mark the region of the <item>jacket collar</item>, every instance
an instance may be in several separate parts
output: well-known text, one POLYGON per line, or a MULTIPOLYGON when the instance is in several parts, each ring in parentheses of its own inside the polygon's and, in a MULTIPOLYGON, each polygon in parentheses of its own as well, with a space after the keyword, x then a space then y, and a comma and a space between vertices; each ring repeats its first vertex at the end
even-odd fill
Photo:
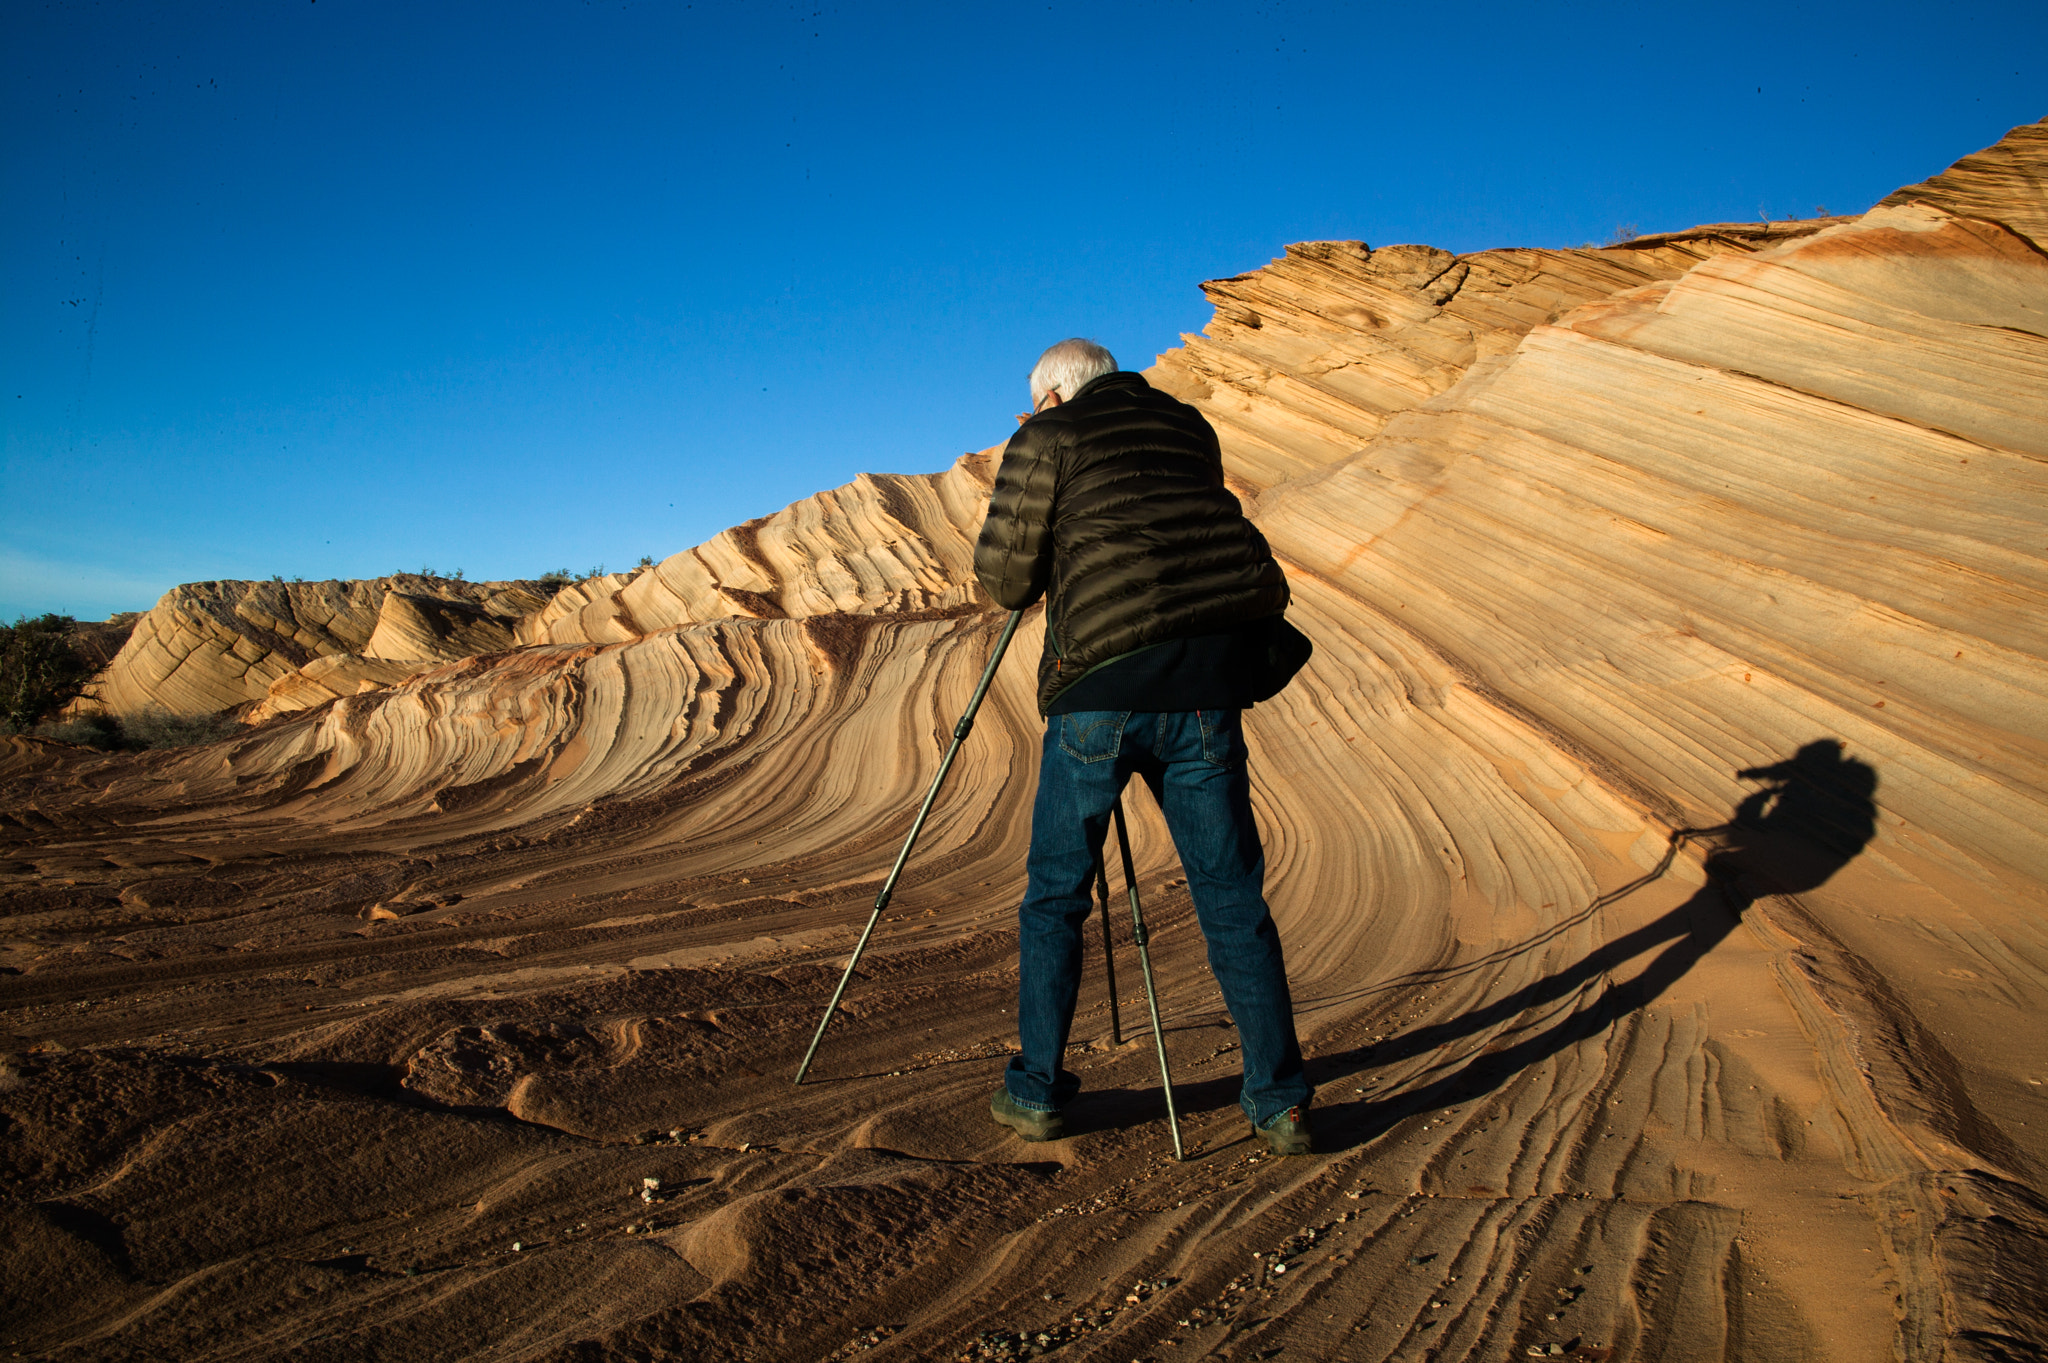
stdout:
POLYGON ((1068 401, 1077 401, 1094 393, 1120 387, 1125 388, 1146 388, 1150 385, 1139 372, 1118 370, 1098 377, 1088 383, 1068 401))

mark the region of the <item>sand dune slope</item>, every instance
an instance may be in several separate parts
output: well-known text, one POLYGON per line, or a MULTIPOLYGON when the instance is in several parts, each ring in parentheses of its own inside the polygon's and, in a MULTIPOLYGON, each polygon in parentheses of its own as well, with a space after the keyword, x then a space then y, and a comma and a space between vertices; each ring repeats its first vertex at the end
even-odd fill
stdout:
POLYGON ((512 625, 518 641, 293 710, 207 749, 104 757, 19 738, 0 751, 0 1002, 12 1039, 0 1085, 2 1343, 73 1358, 960 1359, 2008 1359, 2048 1355, 2048 1040, 2048 704, 2048 263, 2040 233, 2048 148, 2037 126, 1856 218, 1679 233, 1596 251, 1447 253, 1320 242, 1212 290, 1218 320, 1151 373, 1216 419, 1235 484, 1288 567, 1313 663, 1250 721, 1256 796, 1313 1079, 1320 1154, 1261 1158, 1235 1105, 1235 1037, 1208 975, 1184 882, 1149 796, 1133 793, 1134 837, 1190 1160, 1171 1161, 1127 922, 1115 926, 1120 1041, 1097 959, 1083 988, 1072 1140, 1028 1147, 984 1117, 1012 1035, 1014 928, 1038 743, 1027 619, 807 1086, 788 1081, 1001 623, 968 576, 991 451, 924 478, 863 478, 615 583, 590 582, 512 625))

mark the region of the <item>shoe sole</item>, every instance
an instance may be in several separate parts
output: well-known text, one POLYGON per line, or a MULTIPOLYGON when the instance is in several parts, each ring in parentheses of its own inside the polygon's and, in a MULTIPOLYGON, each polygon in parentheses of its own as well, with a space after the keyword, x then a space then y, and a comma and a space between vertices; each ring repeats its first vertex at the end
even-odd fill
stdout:
POLYGON ((1011 1130, 1026 1142, 1037 1143, 1062 1139, 1065 1135, 1063 1121, 1057 1120, 1040 1123, 999 1113, 991 1105, 990 1116, 992 1121, 1011 1130))
POLYGON ((996 1123, 1011 1130, 1021 1139, 1027 1142, 1036 1143, 1063 1139, 1065 1134, 1063 1127, 1044 1127, 1028 1125, 998 1118, 996 1123))
POLYGON ((1312 1153, 1312 1134, 1308 1131, 1299 1129, 1292 1135, 1253 1127, 1254 1132, 1266 1145, 1270 1154, 1277 1156, 1298 1156, 1312 1153))

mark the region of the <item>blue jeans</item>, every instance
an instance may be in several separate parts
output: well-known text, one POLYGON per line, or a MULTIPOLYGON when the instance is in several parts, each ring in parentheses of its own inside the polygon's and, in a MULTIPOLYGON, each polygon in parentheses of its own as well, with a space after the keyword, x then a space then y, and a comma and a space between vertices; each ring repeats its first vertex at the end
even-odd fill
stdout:
POLYGON ((1006 1089, 1019 1107, 1057 1112, 1079 1092, 1079 1079, 1061 1066, 1075 1008, 1097 856, 1103 851, 1113 804, 1132 773, 1141 776, 1160 803, 1187 879, 1213 971, 1238 1031, 1244 1071, 1240 1103, 1255 1125, 1308 1100, 1310 1093, 1294 1027, 1281 943, 1262 893, 1264 858, 1250 803, 1247 752, 1237 710, 1182 712, 1075 712, 1049 719, 1033 815, 1027 894, 1020 908, 1019 1053, 1006 1070, 1006 1089))

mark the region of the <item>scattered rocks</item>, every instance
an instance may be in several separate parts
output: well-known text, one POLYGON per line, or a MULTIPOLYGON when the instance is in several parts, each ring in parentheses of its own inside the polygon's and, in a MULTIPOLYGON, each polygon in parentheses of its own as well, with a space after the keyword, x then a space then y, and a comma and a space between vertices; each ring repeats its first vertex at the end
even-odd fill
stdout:
POLYGON ((873 1348, 895 1335, 901 1327, 893 1325, 879 1325, 862 1332, 833 1352, 827 1359, 844 1358, 873 1348))

